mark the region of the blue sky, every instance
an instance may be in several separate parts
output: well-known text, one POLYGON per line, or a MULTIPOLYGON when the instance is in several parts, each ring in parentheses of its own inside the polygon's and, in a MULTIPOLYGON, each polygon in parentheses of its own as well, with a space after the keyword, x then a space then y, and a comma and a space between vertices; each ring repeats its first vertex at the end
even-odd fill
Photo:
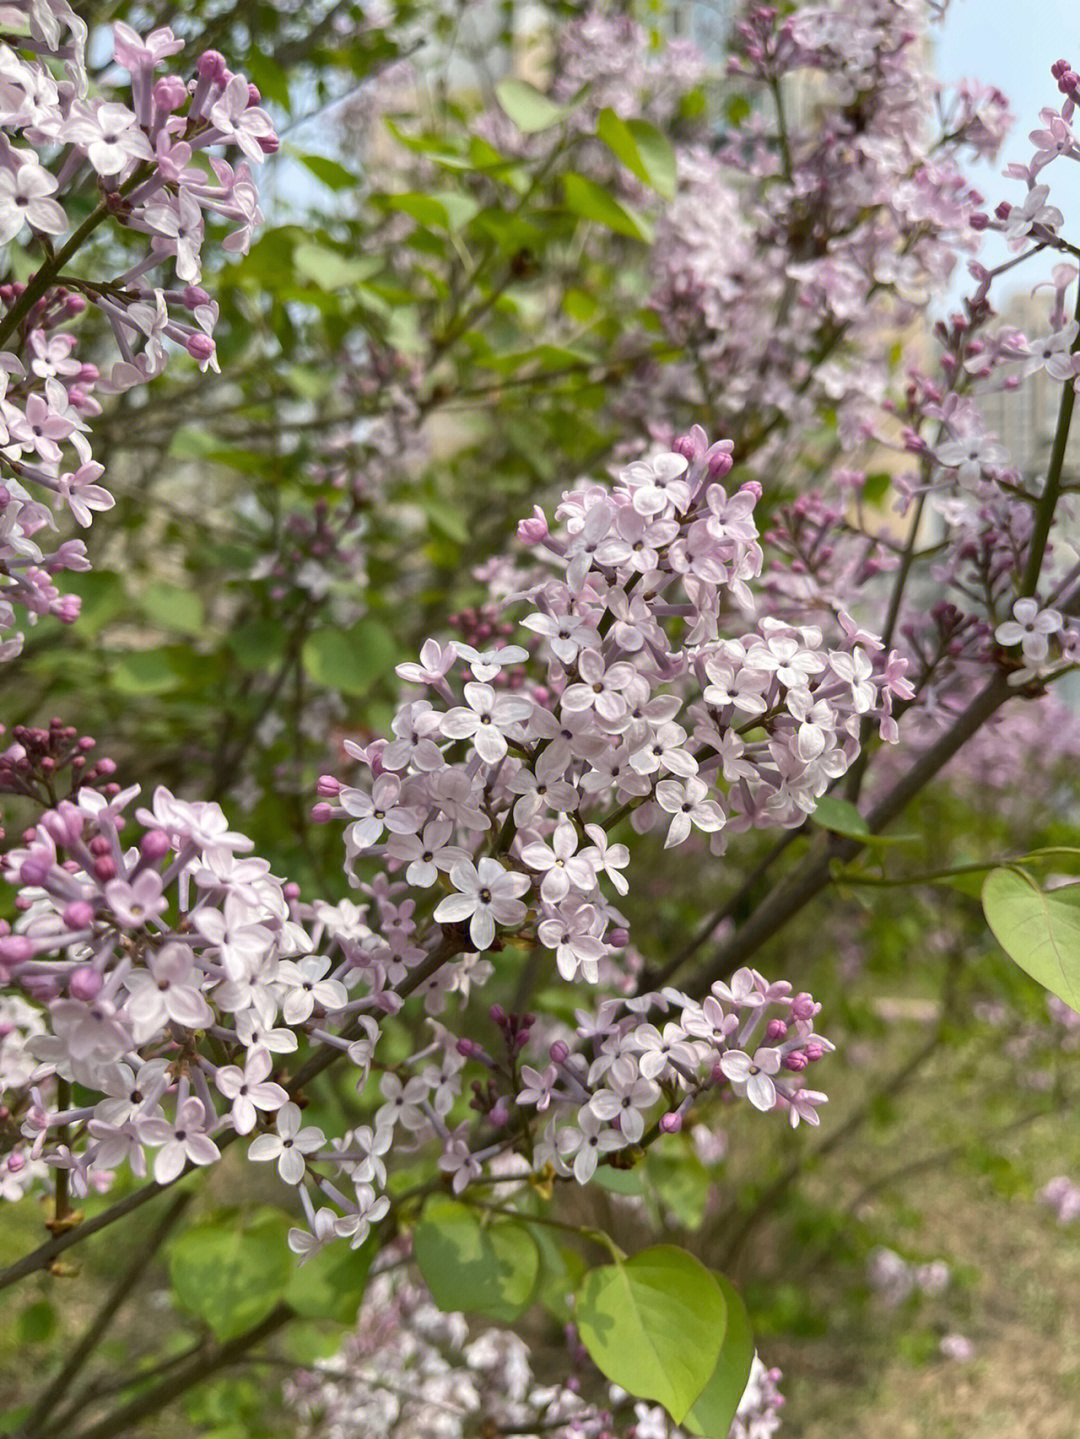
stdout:
MULTIPOLYGON (((1057 107, 1061 99, 1048 69, 1056 58, 1065 58, 1080 67, 1080 0, 953 0, 936 45, 936 72, 945 80, 967 76, 996 84, 1007 94, 1017 121, 998 162, 972 171, 972 179, 986 197, 989 210, 1001 199, 1021 200, 1024 192, 1022 184, 1000 175, 1008 161, 1029 162, 1033 150, 1027 135, 1041 126, 1037 113, 1046 105, 1057 107)), ((1065 214, 1064 234, 1080 234, 1080 165, 1059 159, 1045 176, 1052 189, 1050 198, 1065 214)), ((991 266, 1009 255, 996 235, 985 240, 980 259, 991 266)), ((1016 282, 1030 285, 1049 274, 1053 261, 1040 259, 1022 271, 1031 278, 1016 282)), ((962 271, 954 286, 954 297, 962 292, 968 277, 962 271)))

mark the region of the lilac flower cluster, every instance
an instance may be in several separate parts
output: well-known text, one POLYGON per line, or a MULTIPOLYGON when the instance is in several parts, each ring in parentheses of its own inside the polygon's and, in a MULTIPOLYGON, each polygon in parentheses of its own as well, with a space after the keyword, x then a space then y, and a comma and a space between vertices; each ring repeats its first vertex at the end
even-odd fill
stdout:
POLYGON ((346 818, 347 874, 364 899, 303 906, 212 803, 182 801, 160 788, 129 841, 126 813, 137 792, 84 787, 51 808, 4 861, 22 916, 0 939, 0 965, 8 982, 48 1011, 48 1030, 24 1042, 37 1064, 9 1112, 22 1137, 12 1157, 29 1182, 37 1160, 65 1170, 78 1193, 123 1162, 163 1183, 218 1158, 222 1144, 252 1133, 249 1155, 298 1188, 309 1224, 291 1242, 303 1257, 337 1236, 359 1244, 388 1209, 386 1155, 433 1142, 454 1190, 528 1164, 586 1183, 603 1157, 678 1130, 693 1103, 726 1094, 813 1124, 824 1094, 804 1085, 805 1071, 833 1047, 814 1032, 813 999, 744 969, 699 1003, 674 990, 631 998, 626 919, 609 896, 627 894, 629 850, 608 833, 626 816, 640 832, 662 830, 667 848, 734 827, 796 824, 858 753, 864 718, 892 734, 891 696, 905 693, 901 670, 843 615, 831 648, 819 628, 766 623, 737 641, 719 638, 729 612, 743 615, 762 559, 753 517, 757 486, 725 492, 730 450, 695 431, 675 450, 627 467, 613 486, 596 485, 564 495, 555 532, 538 516, 523 524, 530 564, 516 572, 524 643, 482 651, 462 640, 426 643, 419 662, 399 671, 433 696, 401 704, 390 740, 347 746, 371 776, 363 786, 323 777, 318 819, 346 818), (565 980, 619 987, 627 995, 580 1014, 576 1031, 492 1009, 503 1053, 437 1022, 454 993, 463 1005, 493 972, 486 954, 510 943, 536 949, 565 980), (322 1065, 342 1057, 374 1099, 372 1121, 330 1140, 303 1116, 278 1061, 304 1043, 322 1065), (393 1066, 381 1059, 382 1022, 416 992, 431 1018, 433 1039, 393 1066), (72 1109, 63 1096, 72 1082, 101 1097, 72 1109))
MULTIPOLYGON (((420 1435, 451 1439, 484 1432, 552 1435, 552 1439, 686 1439, 660 1407, 637 1401, 601 1379, 578 1340, 573 1326, 568 1326, 564 1376, 559 1383, 543 1383, 534 1375, 529 1346, 512 1331, 489 1329, 474 1334, 463 1314, 439 1312, 424 1287, 389 1271, 371 1280, 354 1332, 337 1355, 314 1368, 296 1373, 287 1384, 286 1401, 301 1425, 301 1439, 327 1439, 340 1434, 377 1434, 397 1439, 420 1435)), ((767 1368, 756 1355, 729 1439, 769 1439, 779 1426, 784 1399, 777 1388, 781 1371, 767 1368)))
POLYGON ((15 609, 25 610, 31 623, 45 613, 70 623, 78 615, 78 598, 58 591, 55 576, 89 568, 82 540, 66 539, 50 552, 41 550, 42 533, 57 528, 55 515, 65 509, 83 529, 114 502, 91 450, 89 422, 101 412, 95 393, 116 393, 152 379, 165 368, 170 346, 184 348, 204 369, 217 368, 213 335, 218 307, 200 284, 206 219, 217 217, 234 227, 221 243, 227 252, 245 253, 260 215, 250 164, 277 150, 276 136, 255 89, 213 50, 200 55, 190 78, 157 71, 184 47, 169 28, 160 28, 144 39, 124 23, 114 24, 114 69, 128 77, 130 94, 91 95, 85 61, 86 25, 64 0, 14 0, 4 8, 5 32, 0 49, 0 242, 9 243, 27 234, 45 249, 46 261, 25 281, 0 285, 0 573, 0 630, 13 632, 0 644, 0 658, 12 658, 21 648, 15 609), (146 237, 146 248, 109 282, 81 277, 68 268, 80 247, 108 220, 146 237), (71 326, 91 305, 106 319, 120 357, 106 375, 76 357, 78 338, 71 326), (89 200, 92 211, 79 225, 68 218, 89 200), (164 266, 170 276, 166 284, 150 284, 147 277, 164 266), (212 174, 192 161, 206 151, 212 174))

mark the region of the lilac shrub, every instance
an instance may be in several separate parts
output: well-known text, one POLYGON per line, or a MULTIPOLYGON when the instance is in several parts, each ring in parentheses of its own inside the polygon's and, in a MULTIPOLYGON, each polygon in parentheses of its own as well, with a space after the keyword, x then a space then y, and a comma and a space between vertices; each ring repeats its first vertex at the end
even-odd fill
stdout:
MULTIPOLYGON (((708 1346, 678 1389, 667 1362, 632 1395, 603 1338, 605 1268, 629 1289, 651 1263, 683 1278, 651 1282, 676 1309, 698 1283, 737 1339, 738 1298, 692 1258, 664 1245, 627 1258, 608 1236, 513 1199, 561 1194, 627 1168, 686 1127, 705 1139, 734 1105, 817 1126, 829 1053, 814 996, 751 966, 756 950, 829 883, 1009 698, 1038 695, 1078 663, 1080 574, 1061 539, 1064 452, 1080 361, 1065 299, 1076 270, 1056 267, 1044 336, 991 329, 990 272, 973 266, 976 293, 935 331, 937 364, 909 370, 897 396, 880 334, 911 322, 981 230, 1000 227, 1019 257, 1071 248, 1043 178, 1049 163, 1068 158, 1078 77, 1056 65, 1062 112, 1044 115, 1021 204, 986 214, 960 174, 960 150, 993 151, 1006 114, 998 92, 964 88, 945 115, 940 147, 924 138, 925 92, 908 23, 915 4, 749 11, 733 68, 776 100, 776 146, 759 113, 717 151, 681 155, 684 186, 654 255, 658 320, 688 353, 727 434, 676 424, 679 361, 641 408, 651 441, 520 522, 514 547, 480 570, 486 599, 396 668, 406 689, 385 736, 345 744, 355 770, 320 778, 314 820, 343 826, 343 869, 353 898, 308 897, 272 871, 217 803, 156 788, 148 803, 68 729, 14 731, 0 783, 43 811, 2 857, 16 915, 0 932, 1 1195, 12 1201, 52 1187, 54 1240, 0 1276, 6 1283, 47 1264, 81 1235, 71 1199, 110 1189, 122 1169, 147 1183, 94 1222, 99 1228, 239 1145, 293 1192, 289 1246, 304 1266, 325 1250, 378 1252, 413 1228, 418 1268, 435 1293, 440 1231, 465 1226, 479 1265, 504 1265, 493 1232, 533 1276, 509 1318, 523 1312, 541 1261, 533 1229, 564 1228, 613 1255, 578 1284, 569 1371, 593 1362, 611 1388, 599 1407, 570 1382, 538 1384, 522 1340, 507 1332, 472 1337, 408 1278, 379 1274, 352 1349, 320 1378, 296 1380, 294 1401, 313 1435, 375 1415, 393 1431, 454 1433, 479 1412, 554 1432, 674 1435, 724 1361, 749 1385, 734 1433, 770 1434, 780 1405, 775 1372, 708 1346), (683 977, 684 956, 646 955, 628 916, 664 850, 718 857, 756 830, 813 836, 809 850, 713 955, 683 977), (978 393, 1018 384, 1041 368, 1063 386, 1059 435, 1043 482, 1021 475, 979 420, 978 393), (823 485, 791 500, 770 477, 797 443, 815 451, 814 419, 826 401, 835 413, 838 451, 822 456, 823 485), (786 124, 782 80, 804 68, 840 92, 834 121, 820 133, 786 124), (872 442, 893 451, 905 539, 868 504, 855 453, 872 442), (333 1065, 360 1097, 362 1120, 305 1115, 313 1082, 333 1065), (543 980, 509 1007, 487 1002, 484 986, 525 954, 543 980), (875 756, 906 737, 909 709, 936 736, 891 778, 875 756), (753 205, 721 192, 724 167, 757 184, 753 205), (923 510, 939 516, 942 541, 918 550, 923 510), (777 319, 763 349, 751 350, 763 302, 777 319), (403 1404, 402 1394, 414 1363, 430 1389, 403 1404), (868 768, 875 788, 868 816, 855 809, 868 768), (722 235, 706 216, 747 216, 722 235)), ((51 576, 87 563, 80 541, 39 549, 58 497, 83 527, 112 503, 86 437, 101 394, 154 380, 175 345, 212 367, 215 304, 198 283, 205 214, 237 224, 222 244, 243 252, 259 213, 249 166, 277 145, 255 89, 208 51, 188 76, 155 73, 181 49, 171 31, 115 31, 115 66, 130 78, 130 104, 89 94, 82 22, 59 0, 6 6, 27 28, 0 49, 6 129, 0 219, 10 240, 27 224, 46 248, 43 267, 3 296, 5 609, 77 617, 51 576), (106 220, 137 233, 140 256, 107 284, 68 272, 78 248, 106 220), (75 360, 71 321, 92 305, 107 322, 120 356, 106 378, 75 360), (93 208, 73 231, 59 198, 89 190, 93 208), (214 181, 191 158, 207 150, 214 181)), ((569 30, 561 83, 604 85, 604 25, 594 19, 569 30)))

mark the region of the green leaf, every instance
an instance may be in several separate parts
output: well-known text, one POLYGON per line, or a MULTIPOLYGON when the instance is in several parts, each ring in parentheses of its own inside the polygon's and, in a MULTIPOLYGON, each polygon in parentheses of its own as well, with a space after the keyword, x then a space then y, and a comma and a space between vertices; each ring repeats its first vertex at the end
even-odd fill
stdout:
POLYGON ((200 596, 193 591, 164 581, 154 581, 140 596, 140 605, 145 615, 155 624, 163 628, 190 635, 200 635, 204 628, 204 608, 200 596))
POLYGON ((379 1245, 373 1233, 361 1246, 353 1251, 344 1242, 331 1244, 303 1263, 294 1267, 284 1294, 285 1299, 298 1314, 307 1318, 332 1320, 345 1325, 353 1325, 364 1292, 371 1263, 379 1245))
POLYGON ((251 671, 268 669, 280 660, 285 649, 286 639, 284 628, 279 622, 268 619, 253 619, 232 629, 228 636, 228 648, 242 668, 251 671))
POLYGON ((220 446, 220 441, 208 431, 196 426, 181 426, 174 432, 168 448, 168 456, 182 460, 197 460, 205 458, 220 446))
POLYGON ((362 620, 347 630, 327 629, 317 631, 304 641, 301 660, 309 677, 319 685, 348 694, 364 695, 378 679, 392 673, 397 656, 397 647, 389 632, 373 620, 362 620))
POLYGON ((312 282, 320 289, 326 291, 352 287, 372 277, 383 265, 379 256, 350 257, 326 246, 303 241, 294 250, 293 261, 297 274, 312 282))
POLYGON ((824 828, 841 835, 865 840, 871 833, 865 820, 854 805, 847 801, 826 794, 818 800, 816 808, 810 817, 813 822, 824 828))
POLYGON ((338 162, 320 155, 303 152, 288 145, 287 150, 290 155, 301 163, 323 184, 335 192, 356 188, 359 183, 358 177, 338 162))
POLYGON ((683 1422, 687 1429, 708 1439, 726 1439, 750 1374, 754 1353, 754 1342, 745 1306, 740 1296, 725 1276, 714 1272, 714 1277, 721 1290, 726 1304, 727 1326, 719 1358, 711 1377, 683 1422))
POLYGON ((549 1228, 538 1223, 530 1229, 540 1253, 540 1273, 536 1291, 536 1300, 560 1323, 572 1323, 574 1317, 570 1302, 587 1269, 586 1262, 577 1250, 558 1243, 549 1228))
POLYGON ((612 109, 604 109, 600 114, 597 125, 597 136, 632 173, 666 199, 673 199, 676 189, 676 162, 674 152, 665 137, 653 126, 642 120, 623 121, 612 109))
POLYGON ((113 659, 110 677, 112 685, 122 694, 132 695, 161 693, 176 687, 180 681, 171 661, 167 648, 118 653, 113 659))
POLYGON ((721 1288, 715 1277, 692 1256, 673 1246, 656 1246, 631 1258, 590 1271, 578 1291, 575 1309, 581 1340, 603 1374, 634 1396, 658 1401, 679 1425, 709 1381, 717 1365, 726 1331, 726 1305, 721 1288))
POLYGON ((653 237, 653 228, 649 221, 631 208, 615 200, 607 191, 590 179, 575 173, 568 173, 563 178, 564 197, 568 208, 585 219, 596 222, 617 233, 649 243, 653 237))
POLYGON ((407 214, 424 227, 447 228, 449 219, 446 209, 440 201, 425 193, 409 192, 409 193, 380 196, 378 202, 386 210, 407 214))
POLYGON ((504 112, 521 132, 528 134, 541 132, 563 121, 575 109, 574 105, 562 105, 555 103, 529 83, 521 80, 508 79, 495 86, 497 101, 504 112))
POLYGON ((1080 884, 1046 892, 1023 870, 999 868, 988 874, 982 889, 982 905, 988 925, 1003 949, 1025 972, 1075 1010, 1080 1010, 1080 884))
POLYGON ((46 1300, 40 1300, 30 1305, 19 1314, 16 1326, 16 1335, 20 1343, 31 1344, 41 1343, 49 1339, 57 1329, 57 1317, 54 1307, 46 1300))
POLYGON ((237 1218, 202 1222, 189 1229, 170 1247, 169 1270, 173 1290, 182 1306, 205 1321, 219 1341, 231 1338, 265 1318, 285 1295, 297 1261, 286 1246, 287 1219, 277 1211, 260 1211, 245 1229, 237 1218))
POLYGON ((530 1305, 537 1280, 540 1258, 536 1242, 524 1224, 514 1221, 500 1221, 482 1226, 470 1209, 449 1199, 428 1203, 413 1236, 414 1258, 440 1310, 482 1313, 503 1322, 512 1322, 530 1305))
POLYGON ((712 1175, 694 1152, 664 1154, 651 1151, 645 1165, 646 1179, 655 1192, 661 1204, 680 1225, 689 1230, 697 1230, 703 1221, 712 1186, 712 1175))

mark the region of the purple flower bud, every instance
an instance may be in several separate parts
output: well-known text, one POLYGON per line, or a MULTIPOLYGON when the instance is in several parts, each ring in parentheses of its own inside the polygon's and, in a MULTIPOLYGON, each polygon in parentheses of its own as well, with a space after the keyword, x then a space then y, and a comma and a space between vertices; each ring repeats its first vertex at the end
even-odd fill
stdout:
POLYGON ((568 1045, 562 1040, 553 1042, 549 1050, 549 1056, 552 1062, 560 1065, 565 1063, 569 1056, 570 1051, 568 1045))
POLYGON ((257 87, 253 82, 248 82, 248 101, 249 107, 256 107, 260 105, 262 97, 257 87))
POLYGON ((794 1019, 798 1021, 807 1021, 813 1018, 818 1011, 818 1007, 809 992, 799 992, 793 999, 791 1005, 791 1012, 794 1019))
POLYGON ((672 1111, 661 1116, 659 1123, 659 1128, 662 1133, 669 1134, 679 1132, 682 1128, 683 1121, 681 1116, 678 1111, 672 1111))
POLYGON ((20 864, 19 875, 20 881, 25 885, 38 885, 43 884, 49 873, 52 866, 49 859, 31 855, 20 864))
POLYGON ((280 141, 277 135, 257 136, 257 142, 263 153, 270 155, 276 154, 280 148, 280 141))
POLYGON ((459 1055, 464 1058, 469 1059, 482 1052, 481 1046, 474 1041, 466 1037, 462 1037, 457 1041, 456 1048, 459 1055))
POLYGON ((65 924, 72 930, 81 930, 87 928, 92 924, 94 916, 93 906, 85 900, 78 900, 71 903, 65 907, 62 915, 65 924))
POLYGON ((16 965, 21 964, 31 959, 35 952, 34 942, 25 935, 10 935, 0 936, 0 964, 9 965, 16 965))
POLYGON ((200 362, 208 362, 212 357, 215 350, 214 341, 207 335, 200 332, 189 335, 185 342, 185 347, 192 358, 200 362))
POLYGON ((807 1061, 812 1063, 820 1060, 825 1055, 825 1049, 819 1042, 812 1040, 805 1045, 804 1051, 807 1061))
POLYGON ((329 822, 333 817, 333 808, 327 803, 321 802, 312 807, 310 818, 314 823, 321 824, 329 822))
POLYGON ((787 1034, 787 1025, 781 1020, 777 1018, 771 1019, 766 1027, 765 1035, 766 1043, 771 1044, 779 1040, 783 1040, 787 1034))
POLYGON ((106 883, 117 877, 118 869, 111 855, 107 855, 96 860, 93 869, 95 877, 102 883, 106 883))
POLYGON ((523 519, 519 523, 517 529, 517 537, 522 543, 530 546, 542 543, 547 537, 549 533, 548 523, 543 509, 534 505, 532 517, 523 519))
POLYGON ((149 863, 156 863, 166 855, 172 847, 168 837, 163 830, 151 830, 143 835, 139 848, 142 858, 149 863))
POLYGON ((505 1125, 509 1118, 509 1112, 505 1100, 500 1099, 496 1105, 489 1111, 488 1117, 490 1122, 497 1127, 501 1127, 505 1125))
POLYGON ((335 797, 340 794, 343 787, 339 781, 331 775, 321 775, 318 779, 316 786, 316 792, 325 798, 335 797))
POLYGON ((800 1051, 793 1051, 785 1056, 783 1060, 783 1067, 788 1070, 794 1072, 801 1072, 806 1068, 809 1061, 804 1053, 800 1051))
POLYGON ((188 285, 181 294, 182 302, 188 310, 193 310, 197 307, 211 303, 211 297, 207 291, 200 286, 188 285))
POLYGON ((71 997, 86 1002, 92 1002, 100 992, 103 985, 103 978, 92 966, 80 966, 72 972, 68 982, 68 992, 71 997))
POLYGON ((219 51, 209 50, 201 54, 196 63, 196 71, 200 78, 215 83, 224 83, 224 76, 226 72, 226 61, 219 51))
POLYGON ((179 109, 186 103, 188 96, 187 86, 179 76, 167 75, 159 78, 153 86, 152 95, 155 104, 161 112, 170 113, 179 109))

